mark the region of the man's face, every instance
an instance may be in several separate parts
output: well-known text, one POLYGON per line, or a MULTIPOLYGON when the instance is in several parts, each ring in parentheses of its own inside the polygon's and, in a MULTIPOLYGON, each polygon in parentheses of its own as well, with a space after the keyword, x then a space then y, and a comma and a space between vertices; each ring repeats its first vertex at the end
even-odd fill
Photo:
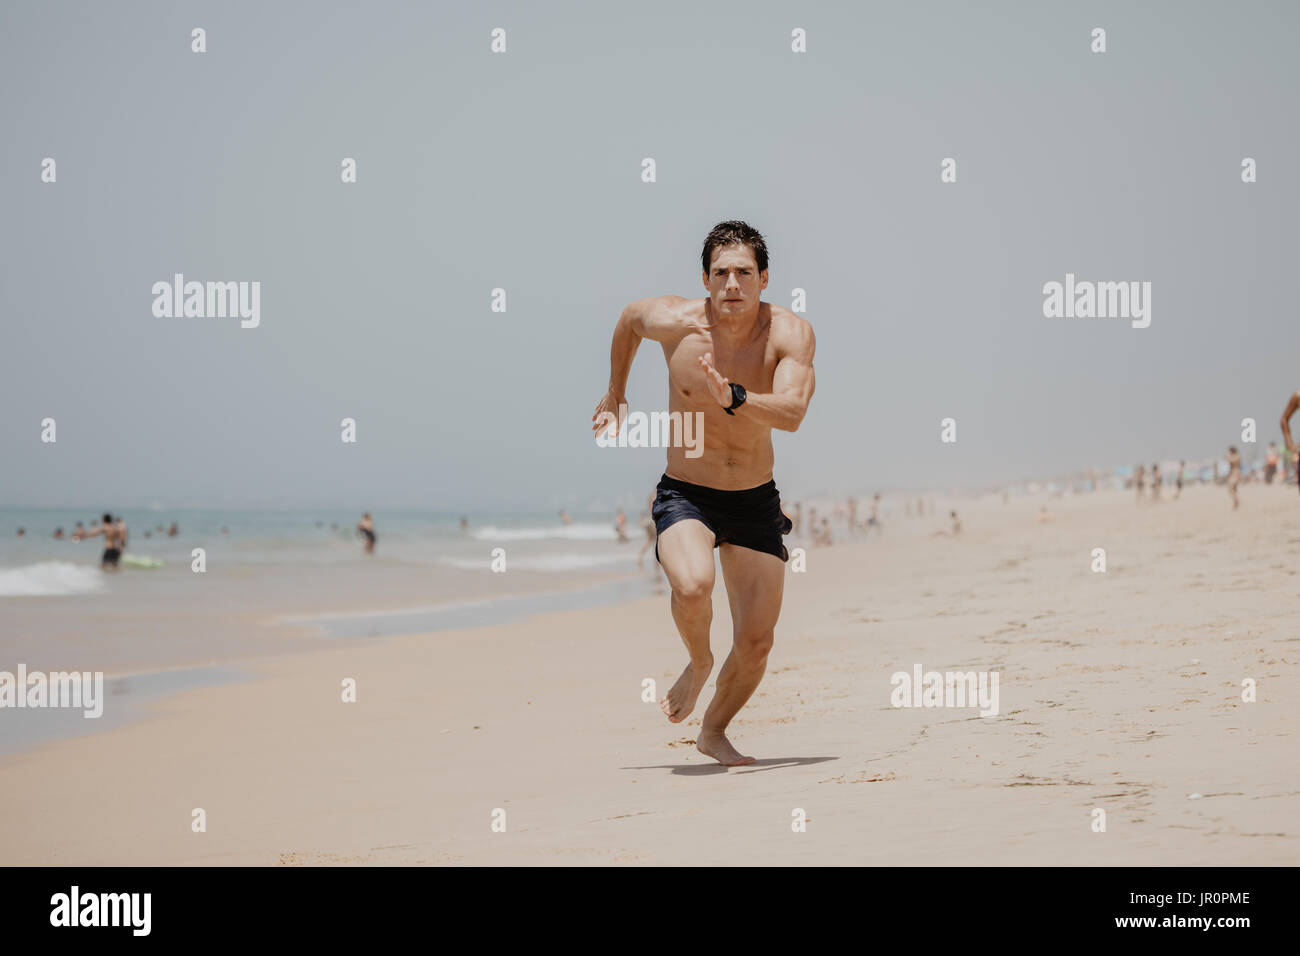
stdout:
POLYGON ((716 314, 742 314, 757 307, 761 291, 768 285, 768 271, 759 273, 755 257, 749 247, 742 244, 715 248, 713 253, 710 273, 702 276, 716 314))

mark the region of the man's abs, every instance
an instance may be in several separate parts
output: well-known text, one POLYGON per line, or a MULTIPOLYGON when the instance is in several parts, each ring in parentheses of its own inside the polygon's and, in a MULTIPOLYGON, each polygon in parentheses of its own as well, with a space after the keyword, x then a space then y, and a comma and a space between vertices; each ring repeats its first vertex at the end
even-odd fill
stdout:
POLYGON ((736 445, 719 440, 716 433, 727 426, 723 424, 714 426, 715 438, 710 439, 709 420, 705 420, 702 436, 696 435, 702 453, 697 457, 688 457, 689 448, 672 446, 667 449, 667 460, 665 472, 670 478, 721 490, 744 490, 760 486, 773 479, 774 457, 769 430, 751 446, 736 445))

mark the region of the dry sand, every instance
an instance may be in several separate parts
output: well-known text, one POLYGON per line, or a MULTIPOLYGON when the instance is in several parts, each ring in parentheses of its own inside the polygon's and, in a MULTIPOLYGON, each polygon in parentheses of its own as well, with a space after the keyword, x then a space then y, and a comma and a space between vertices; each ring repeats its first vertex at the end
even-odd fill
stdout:
MULTIPOLYGON (((640 695, 642 678, 654 677, 661 697, 687 660, 663 597, 610 608, 541 615, 510 626, 404 637, 250 662, 258 680, 182 693, 155 703, 140 723, 0 759, 0 864, 1088 864, 1295 864, 1300 861, 1300 762, 1297 758, 1299 633, 1296 619, 1300 502, 1293 490, 1247 486, 1236 514, 1222 488, 1189 488, 1180 500, 1136 507, 1131 495, 1106 493, 1052 500, 1053 523, 1034 521, 1041 499, 957 504, 965 526, 960 538, 932 537, 946 516, 890 517, 881 536, 808 552, 807 573, 787 573, 785 609, 764 683, 732 727, 732 740, 759 763, 726 770, 691 746, 713 683, 688 722, 674 725, 640 695), (999 671, 1000 715, 981 718, 975 709, 893 708, 890 677, 919 663, 927 670, 999 671), (341 681, 356 679, 358 703, 340 702, 341 681), (1106 548, 1108 571, 1093 574, 1091 551, 1106 548), (1257 703, 1241 701, 1242 679, 1257 681, 1257 703), (206 833, 191 832, 191 811, 206 812, 206 833), (1093 832, 1094 807, 1106 811, 1106 832, 1093 832), (796 807, 807 813, 806 832, 791 830, 796 807), (505 810, 505 833, 491 830, 495 808, 505 810)), ((721 665, 731 623, 720 579, 715 595, 714 653, 721 665)))

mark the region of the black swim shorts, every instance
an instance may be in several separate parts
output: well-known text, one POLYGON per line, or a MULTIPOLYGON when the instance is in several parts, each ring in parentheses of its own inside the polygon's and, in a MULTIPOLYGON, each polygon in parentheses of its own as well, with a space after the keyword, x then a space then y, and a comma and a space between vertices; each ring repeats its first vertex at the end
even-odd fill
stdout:
POLYGON ((714 548, 726 543, 773 555, 787 562, 790 557, 781 537, 792 530, 792 522, 780 508, 780 497, 774 480, 754 488, 739 490, 719 490, 678 480, 664 475, 658 485, 652 512, 657 534, 661 534, 669 527, 679 521, 693 518, 705 524, 715 535, 714 548))
POLYGON ((101 563, 115 566, 119 563, 120 555, 120 550, 116 548, 107 548, 103 553, 101 563))

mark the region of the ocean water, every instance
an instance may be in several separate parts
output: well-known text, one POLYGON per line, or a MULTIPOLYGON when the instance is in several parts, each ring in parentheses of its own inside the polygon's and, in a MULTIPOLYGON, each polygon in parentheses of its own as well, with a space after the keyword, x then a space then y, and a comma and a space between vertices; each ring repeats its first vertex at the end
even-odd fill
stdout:
MULTIPOLYGON (((52 537, 59 526, 68 536, 78 520, 90 527, 94 511, 4 509, 0 511, 0 670, 102 671, 111 678, 113 719, 133 719, 151 698, 232 679, 251 660, 403 634, 435 635, 448 628, 508 625, 534 613, 613 604, 658 592, 652 552, 639 573, 636 558, 647 538, 637 523, 620 543, 613 522, 580 518, 564 525, 556 514, 468 515, 469 528, 460 528, 460 514, 373 511, 377 542, 375 554, 366 556, 355 529, 360 513, 228 510, 123 511, 129 534, 125 555, 160 560, 160 567, 101 572, 102 537, 78 541, 52 537), (191 554, 196 547, 205 550, 205 573, 194 573, 191 554), (506 574, 493 572, 494 551, 504 552, 506 574), (175 538, 165 532, 174 520, 179 528, 175 538)), ((0 713, 0 753, 14 752, 45 740, 110 727, 53 709, 0 713)))
MULTIPOLYGON (((192 549, 204 548, 208 566, 273 572, 276 567, 303 569, 315 566, 390 566, 487 570, 496 548, 504 549, 507 570, 552 574, 587 571, 632 571, 645 534, 634 515, 629 518, 629 542, 618 542, 612 515, 606 522, 581 517, 566 525, 554 514, 468 515, 469 529, 461 530, 460 515, 430 512, 372 512, 377 538, 375 555, 365 555, 355 529, 360 513, 277 510, 124 510, 129 536, 125 556, 159 559, 163 567, 149 570, 123 567, 122 574, 148 574, 161 577, 190 573, 192 549), (179 528, 175 538, 165 533, 173 521, 179 528)), ((76 542, 52 537, 58 527, 68 536, 79 519, 88 528, 99 519, 94 510, 0 509, 0 598, 76 596, 102 593, 117 577, 99 572, 103 537, 76 542)))

